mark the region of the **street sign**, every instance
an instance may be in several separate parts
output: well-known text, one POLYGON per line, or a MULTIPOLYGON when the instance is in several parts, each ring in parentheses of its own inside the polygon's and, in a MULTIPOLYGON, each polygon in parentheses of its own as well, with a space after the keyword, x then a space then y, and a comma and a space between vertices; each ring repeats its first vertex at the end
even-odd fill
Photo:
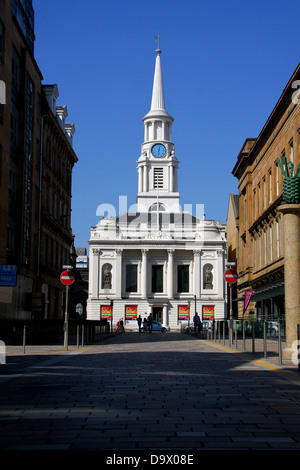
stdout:
POLYGON ((13 265, 0 265, 0 286, 16 286, 17 274, 17 266, 13 265))
POLYGON ((224 276, 225 280, 229 283, 232 284, 236 282, 237 282, 237 272, 233 269, 229 269, 225 272, 224 276))
POLYGON ((60 281, 65 285, 72 285, 75 280, 75 276, 73 272, 69 270, 65 270, 67 271, 63 271, 60 277, 60 281))

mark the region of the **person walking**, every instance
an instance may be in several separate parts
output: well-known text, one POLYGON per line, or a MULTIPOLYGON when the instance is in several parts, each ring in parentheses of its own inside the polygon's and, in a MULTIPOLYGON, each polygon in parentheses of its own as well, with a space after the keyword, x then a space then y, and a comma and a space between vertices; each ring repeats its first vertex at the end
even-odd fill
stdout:
POLYGON ((193 316, 194 330, 194 334, 196 335, 198 331, 198 335, 200 332, 200 322, 201 324, 200 317, 198 315, 197 311, 194 317, 193 316))
POLYGON ((142 319, 140 315, 139 316, 137 320, 139 329, 139 333, 141 333, 142 329, 141 327, 142 323, 142 319))
POLYGON ((153 332, 152 331, 153 323, 153 318, 151 312, 150 315, 148 317, 147 321, 149 329, 149 333, 153 332))
POLYGON ((146 333, 147 327, 147 319, 145 316, 143 323, 143 328, 146 333))

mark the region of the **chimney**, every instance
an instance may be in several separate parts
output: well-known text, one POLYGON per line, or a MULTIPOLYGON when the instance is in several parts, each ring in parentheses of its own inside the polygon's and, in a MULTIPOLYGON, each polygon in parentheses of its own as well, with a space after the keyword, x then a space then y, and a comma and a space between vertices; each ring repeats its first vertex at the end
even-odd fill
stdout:
POLYGON ((65 126, 65 131, 68 139, 71 145, 72 147, 73 145, 73 136, 75 132, 75 127, 74 123, 66 123, 65 126))
POLYGON ((61 106, 56 106, 56 114, 61 127, 63 131, 64 133, 65 131, 65 120, 68 115, 67 108, 66 104, 61 106))
POLYGON ((54 85, 45 85, 44 84, 43 89, 45 93, 48 104, 51 110, 54 115, 56 114, 56 99, 59 97, 58 88, 56 84, 54 85))

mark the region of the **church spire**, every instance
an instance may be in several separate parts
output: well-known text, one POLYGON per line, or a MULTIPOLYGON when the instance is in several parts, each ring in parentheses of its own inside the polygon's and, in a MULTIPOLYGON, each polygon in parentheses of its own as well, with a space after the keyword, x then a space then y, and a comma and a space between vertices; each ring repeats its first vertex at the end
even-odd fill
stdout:
POLYGON ((161 66, 161 61, 160 57, 161 51, 162 50, 158 49, 156 51, 156 60, 154 76, 153 84, 152 97, 151 106, 151 110, 159 110, 161 109, 165 110, 164 92, 163 87, 162 71, 161 66))

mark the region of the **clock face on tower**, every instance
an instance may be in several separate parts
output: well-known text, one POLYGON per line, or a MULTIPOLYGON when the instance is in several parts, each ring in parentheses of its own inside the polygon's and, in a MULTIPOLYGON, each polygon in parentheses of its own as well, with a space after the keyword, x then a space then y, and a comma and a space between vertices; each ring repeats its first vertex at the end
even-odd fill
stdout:
POLYGON ((164 145, 162 144, 156 144, 152 147, 151 151, 153 156, 159 158, 160 158, 164 157, 166 153, 166 149, 164 145))

